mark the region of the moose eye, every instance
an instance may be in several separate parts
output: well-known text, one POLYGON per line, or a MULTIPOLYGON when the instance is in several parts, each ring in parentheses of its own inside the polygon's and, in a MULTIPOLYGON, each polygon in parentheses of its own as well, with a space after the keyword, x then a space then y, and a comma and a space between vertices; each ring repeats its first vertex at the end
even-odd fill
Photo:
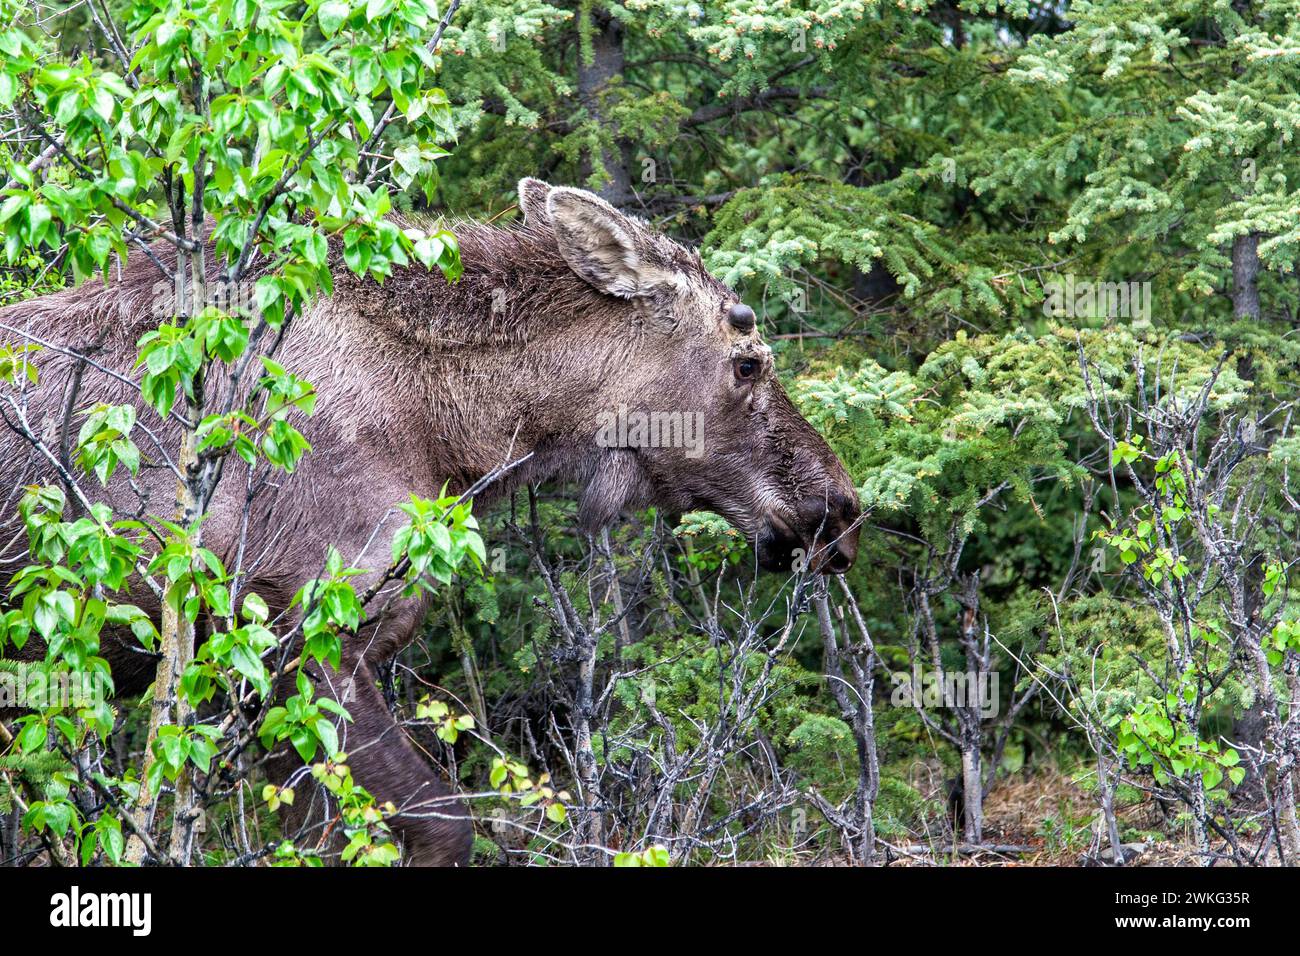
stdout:
POLYGON ((734 374, 737 379, 743 381, 748 381, 756 378, 760 369, 760 363, 755 358, 736 358, 733 363, 734 374))

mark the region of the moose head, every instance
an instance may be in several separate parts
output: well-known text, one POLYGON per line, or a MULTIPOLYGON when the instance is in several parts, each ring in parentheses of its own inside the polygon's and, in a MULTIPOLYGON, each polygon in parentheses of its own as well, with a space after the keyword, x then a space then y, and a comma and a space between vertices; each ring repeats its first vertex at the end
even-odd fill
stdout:
POLYGON ((590 529, 604 526, 629 507, 657 506, 671 515, 698 509, 720 513, 755 545, 761 567, 787 572, 797 565, 832 574, 848 570, 856 555, 860 508, 856 488, 835 453, 796 409, 775 375, 771 350, 762 340, 754 311, 706 270, 698 255, 617 210, 590 192, 524 179, 518 192, 527 234, 552 234, 562 262, 594 293, 586 311, 599 314, 599 327, 573 347, 590 349, 581 369, 597 378, 574 411, 587 427, 578 426, 580 476, 587 481, 580 507, 581 521, 590 529))

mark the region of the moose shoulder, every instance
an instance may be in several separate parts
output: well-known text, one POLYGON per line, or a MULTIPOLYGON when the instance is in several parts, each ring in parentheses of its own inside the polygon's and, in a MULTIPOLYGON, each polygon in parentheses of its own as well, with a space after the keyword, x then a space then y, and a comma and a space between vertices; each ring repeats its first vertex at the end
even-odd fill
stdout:
MULTIPOLYGON (((381 285, 336 269, 334 295, 293 321, 277 352, 277 361, 315 385, 317 413, 303 428, 314 449, 291 478, 261 497, 246 517, 244 483, 227 480, 217 489, 205 530, 206 544, 226 561, 242 540, 246 585, 282 613, 303 583, 317 575, 330 545, 357 567, 380 567, 399 522, 392 507, 412 493, 431 495, 446 481, 461 490, 506 461, 527 459, 479 497, 480 503, 528 482, 560 477, 581 485, 580 519, 591 530, 607 524, 629 509, 654 505, 673 515, 697 508, 717 511, 752 541, 763 567, 787 571, 798 553, 816 570, 840 572, 852 565, 857 543, 858 496, 832 449, 797 412, 777 380, 751 310, 705 270, 698 256, 586 192, 525 179, 518 190, 524 223, 511 229, 464 223, 456 228, 466 271, 456 284, 418 268, 400 270, 381 285)), ((471 833, 468 815, 402 734, 376 687, 376 668, 412 639, 425 609, 421 601, 392 597, 379 620, 346 640, 340 672, 319 674, 354 718, 340 730, 357 781, 402 812, 393 822, 411 863, 448 864, 466 861, 471 833)), ((41 385, 27 398, 32 429, 59 446, 70 379, 84 373, 86 398, 121 403, 139 399, 129 386, 101 369, 130 377, 139 337, 155 323, 156 269, 138 256, 111 285, 92 283, 0 310, 0 324, 72 352, 93 352, 95 364, 78 371, 74 359, 53 349, 43 355, 41 385)), ((12 430, 0 428, 0 574, 5 580, 25 562, 14 506, 22 485, 58 482, 55 466, 12 430)), ((105 647, 120 693, 139 692, 153 679, 150 658, 105 647)), ((136 482, 151 511, 167 513, 174 493, 169 471, 145 468, 136 482)), ((141 507, 137 494, 116 476, 104 495, 109 504, 129 514, 141 507)), ((140 419, 166 444, 168 424, 144 410, 140 419)))

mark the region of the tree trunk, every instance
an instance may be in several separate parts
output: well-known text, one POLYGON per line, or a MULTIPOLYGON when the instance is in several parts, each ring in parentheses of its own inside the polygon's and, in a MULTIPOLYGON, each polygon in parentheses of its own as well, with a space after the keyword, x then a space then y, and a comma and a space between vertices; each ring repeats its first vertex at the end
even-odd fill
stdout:
POLYGON ((989 669, 987 641, 981 641, 979 577, 978 573, 972 573, 963 580, 956 596, 960 609, 960 637, 966 665, 966 697, 964 701, 947 700, 945 705, 955 708, 960 732, 965 841, 976 845, 982 842, 983 811, 982 806, 984 787, 981 756, 982 732, 981 701, 971 698, 971 688, 980 686, 979 677, 989 669))
POLYGON ((874 725, 873 697, 874 691, 874 651, 869 632, 848 586, 840 582, 862 641, 856 647, 848 637, 849 631, 842 607, 837 608, 839 623, 845 627, 843 647, 826 595, 820 595, 813 599, 824 648, 824 672, 827 676, 829 690, 839 707, 842 717, 853 729, 858 762, 858 781, 852 801, 852 819, 840 826, 852 860, 861 866, 875 865, 874 805, 879 789, 879 767, 874 725))
POLYGON ((632 193, 628 163, 630 144, 618 136, 611 123, 604 97, 610 86, 624 72, 623 25, 603 9, 592 9, 591 16, 589 49, 579 40, 577 97, 592 121, 602 129, 604 135, 613 140, 613 146, 606 145, 597 156, 587 156, 586 173, 599 173, 603 167, 605 180, 595 192, 613 206, 622 207, 631 201, 632 193))
POLYGON ((610 862, 603 850, 605 839, 603 825, 603 801, 599 792, 599 767, 595 756, 591 720, 593 705, 593 688, 598 648, 596 639, 586 637, 582 647, 583 656, 580 662, 575 703, 575 756, 584 810, 582 831, 588 847, 584 852, 588 865, 605 866, 610 862))
MULTIPOLYGON (((148 772, 156 760, 152 749, 161 727, 169 724, 185 729, 194 712, 180 686, 184 673, 194 657, 196 629, 182 609, 193 588, 190 584, 185 593, 162 601, 158 664, 145 749, 140 796, 131 814, 139 831, 150 831, 159 796, 147 787, 148 772)), ((185 529, 194 529, 188 541, 196 551, 202 544, 201 519, 208 503, 201 499, 201 483, 197 428, 204 415, 206 365, 201 365, 192 382, 192 393, 184 402, 186 424, 182 431, 176 463, 181 476, 176 483, 174 519, 185 529)), ((190 230, 195 246, 186 257, 178 251, 176 266, 176 289, 185 290, 185 271, 188 264, 189 298, 178 302, 177 314, 187 320, 207 303, 204 237, 203 176, 196 176, 190 230)), ((192 788, 192 767, 186 766, 176 779, 172 829, 167 852, 180 865, 188 865, 196 822, 192 788)), ((142 840, 133 835, 127 844, 126 859, 135 866, 142 863, 147 852, 142 840)), ((178 235, 183 235, 183 205, 173 201, 173 221, 178 235)), ((200 170, 205 160, 200 152, 200 170)), ((171 589, 164 578, 164 588, 171 589)))
POLYGON ((1106 755, 1106 743, 1089 728, 1088 733, 1091 742, 1097 753, 1098 786, 1101 798, 1102 824, 1105 829, 1105 835, 1111 847, 1115 866, 1123 866, 1126 860, 1114 808, 1115 780, 1114 765, 1106 755))
MULTIPOLYGON (((178 610, 185 598, 163 601, 159 648, 160 658, 155 679, 142 776, 145 781, 156 759, 152 747, 163 725, 186 726, 192 711, 181 689, 181 678, 194 653, 194 628, 183 612, 178 610)), ((179 860, 188 854, 184 835, 189 829, 181 817, 190 811, 190 772, 187 767, 177 779, 174 806, 175 819, 169 853, 179 860)), ((143 785, 133 815, 137 828, 150 831, 158 796, 143 785)), ((177 482, 177 513, 187 527, 194 521, 195 504, 187 482, 177 482)), ((187 427, 177 465, 185 475, 196 465, 194 432, 187 427)), ((128 844, 126 857, 134 866, 143 863, 146 850, 142 841, 133 835, 128 844)))
POLYGON ((1232 250, 1233 288, 1232 298, 1234 319, 1247 319, 1258 320, 1260 316, 1260 304, 1257 280, 1260 264, 1258 256, 1258 247, 1259 237, 1257 233, 1249 233, 1235 238, 1232 250))
POLYGON ((962 764, 963 802, 964 809, 963 824, 965 842, 972 844, 983 843, 982 830, 983 819, 982 812, 983 786, 978 728, 972 738, 963 732, 962 764))

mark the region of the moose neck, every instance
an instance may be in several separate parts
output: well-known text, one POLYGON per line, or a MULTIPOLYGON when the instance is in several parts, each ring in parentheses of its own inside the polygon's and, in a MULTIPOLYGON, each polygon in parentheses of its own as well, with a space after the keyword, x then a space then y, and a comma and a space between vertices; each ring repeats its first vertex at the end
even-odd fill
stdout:
POLYGON ((360 329, 373 328, 388 345, 377 349, 380 375, 402 374, 424 420, 410 431, 427 435, 431 474, 461 491, 492 470, 527 457, 480 498, 494 498, 522 484, 557 477, 586 479, 597 466, 601 451, 594 442, 596 416, 608 402, 605 389, 627 368, 632 342, 632 305, 597 292, 568 268, 549 232, 529 229, 500 229, 470 224, 455 227, 466 269, 456 284, 416 267, 400 270, 383 283, 336 277, 336 293, 361 320, 360 329))

